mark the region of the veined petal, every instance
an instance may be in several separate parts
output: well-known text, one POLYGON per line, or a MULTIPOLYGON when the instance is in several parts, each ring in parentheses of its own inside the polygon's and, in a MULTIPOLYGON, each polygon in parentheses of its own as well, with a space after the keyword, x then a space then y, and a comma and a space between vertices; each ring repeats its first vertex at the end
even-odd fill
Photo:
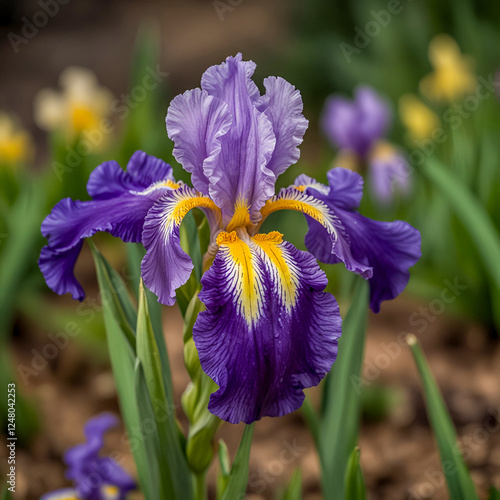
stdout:
POLYGON ((139 152, 135 154, 129 163, 129 170, 125 173, 115 164, 108 162, 99 168, 89 183, 97 199, 89 201, 75 201, 69 198, 61 200, 53 209, 43 222, 41 227, 42 233, 48 240, 48 245, 42 249, 39 264, 48 286, 58 294, 71 293, 74 299, 83 300, 85 293, 72 272, 82 245, 82 240, 100 231, 108 232, 126 242, 140 242, 144 220, 155 200, 179 186, 171 180, 171 168, 162 161, 139 152), (98 181, 103 182, 110 182, 101 189, 98 181))
POLYGON ((274 192, 275 174, 267 167, 276 145, 276 137, 268 117, 257 109, 255 103, 260 93, 251 78, 256 65, 250 61, 242 61, 242 57, 240 53, 235 57, 229 57, 220 65, 209 68, 202 77, 202 89, 227 104, 232 120, 230 129, 221 139, 221 152, 219 161, 204 166, 204 172, 210 182, 209 195, 221 209, 226 223, 233 217, 236 205, 245 207, 251 219, 259 216, 259 210, 274 192))
POLYGON ((250 423, 264 416, 280 416, 300 408, 304 398, 303 389, 317 384, 331 368, 337 354, 337 343, 341 333, 341 320, 337 304, 333 296, 323 291, 328 281, 311 254, 298 250, 282 239, 282 235, 275 232, 250 237, 240 228, 237 232, 221 232, 217 239, 219 250, 211 267, 202 278, 203 288, 199 296, 207 308, 199 314, 193 333, 203 370, 219 385, 219 390, 212 394, 208 408, 212 413, 232 423, 242 421, 250 423))
POLYGON ((147 287, 158 296, 158 301, 164 304, 171 305, 175 304, 175 291, 189 279, 193 266, 191 259, 181 247, 179 230, 183 219, 190 210, 197 207, 204 211, 212 228, 216 228, 220 223, 220 211, 210 198, 187 186, 183 186, 177 190, 170 192, 155 202, 146 217, 142 237, 143 243, 147 251, 141 265, 141 274, 147 287))
MULTIPOLYGON (((306 244, 311 252, 318 258, 330 262, 331 260, 344 262, 347 269, 368 278, 373 274, 370 266, 358 261, 351 253, 349 237, 341 221, 334 211, 326 203, 309 193, 309 188, 322 189, 322 184, 316 182, 282 189, 277 195, 268 200, 261 210, 262 221, 270 214, 276 211, 285 209, 303 212, 310 225, 322 227, 322 237, 313 239, 306 237, 306 244)), ((302 181, 310 179, 303 176, 302 181)))
POLYGON ((96 168, 90 175, 87 185, 87 190, 90 196, 95 200, 113 198, 127 192, 144 190, 153 186, 157 187, 164 182, 166 186, 174 189, 178 186, 174 179, 172 168, 170 165, 155 157, 148 155, 142 151, 136 151, 129 160, 126 172, 114 161, 105 162, 96 168))
POLYGON ((265 113, 272 125, 276 138, 276 145, 271 158, 267 166, 277 177, 300 158, 300 151, 298 147, 301 143, 308 126, 308 121, 302 113, 303 105, 300 92, 292 85, 282 78, 278 77, 269 77, 264 80, 264 85, 266 89, 266 94, 260 98, 256 105, 258 110, 265 113))
POLYGON ((173 154, 186 171, 192 173, 191 180, 194 187, 205 195, 209 195, 209 179, 205 173, 205 168, 210 172, 220 163, 221 145, 221 137, 227 133, 232 121, 227 105, 219 99, 210 95, 206 91, 196 88, 178 96, 172 101, 167 112, 166 123, 169 138, 175 143, 173 154))
MULTIPOLYGON (((337 186, 359 186, 362 181, 361 176, 347 169, 335 168, 330 171, 328 175, 330 186, 330 192, 326 194, 317 190, 313 187, 305 189, 307 193, 328 206, 342 222, 346 234, 349 238, 352 257, 373 269, 372 275, 367 275, 353 270, 369 280, 370 288, 370 306, 374 312, 378 312, 382 301, 392 299, 401 293, 408 282, 410 275, 409 268, 413 266, 421 256, 420 247, 420 232, 404 221, 384 222, 374 221, 363 216, 353 209, 346 208, 346 197, 341 188, 339 190, 341 202, 337 203, 337 186)), ((336 255, 328 254, 325 250, 325 244, 319 244, 320 241, 327 241, 328 235, 323 226, 316 221, 309 219, 309 231, 306 237, 306 246, 320 261, 327 263, 335 263, 339 261, 336 255)))

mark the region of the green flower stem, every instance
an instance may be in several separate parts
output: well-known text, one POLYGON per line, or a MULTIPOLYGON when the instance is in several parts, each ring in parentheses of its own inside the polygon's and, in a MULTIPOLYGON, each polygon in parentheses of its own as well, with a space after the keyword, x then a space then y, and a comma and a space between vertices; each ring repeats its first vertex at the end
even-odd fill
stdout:
POLYGON ((195 475, 195 499, 198 500, 207 500, 206 476, 206 473, 207 472, 195 475))
POLYGON ((207 408, 211 393, 216 390, 217 386, 202 370, 198 354, 192 335, 192 330, 198 314, 204 309, 204 305, 198 298, 197 292, 191 300, 186 310, 184 332, 183 336, 184 342, 184 359, 191 381, 182 397, 182 405, 190 423, 186 446, 186 454, 190 468, 197 476, 204 475, 212 461, 217 447, 214 441, 215 434, 222 423, 220 419, 209 412, 207 408))

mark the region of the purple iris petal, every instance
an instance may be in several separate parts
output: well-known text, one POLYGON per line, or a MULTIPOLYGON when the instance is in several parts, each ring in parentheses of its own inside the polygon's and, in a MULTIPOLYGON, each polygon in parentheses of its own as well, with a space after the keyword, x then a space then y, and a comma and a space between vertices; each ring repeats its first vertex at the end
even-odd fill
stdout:
POLYGON ((391 113, 388 105, 371 87, 361 87, 356 90, 353 101, 337 96, 332 96, 326 102, 322 120, 323 131, 327 137, 336 147, 353 151, 362 157, 366 155, 372 147, 375 141, 381 138, 386 132, 391 122, 391 113))
POLYGON ((394 198, 394 192, 397 191, 403 194, 407 194, 410 188, 409 167, 407 160, 401 153, 395 150, 392 154, 373 158, 370 164, 369 175, 369 184, 372 194, 377 201, 387 205, 391 204, 394 198))
POLYGON ((115 161, 109 161, 102 164, 95 169, 90 175, 87 185, 87 189, 88 193, 94 200, 112 198, 129 191, 135 191, 148 188, 153 184, 160 181, 169 180, 174 180, 171 166, 159 159, 149 155, 142 151, 137 151, 131 156, 125 172, 115 161))
POLYGON ((193 266, 190 256, 185 253, 180 244, 180 226, 185 215, 192 208, 199 207, 203 210, 212 228, 218 225, 216 207, 210 199, 202 195, 194 189, 187 186, 185 186, 166 194, 154 203, 153 207, 149 211, 144 223, 143 234, 143 243, 147 251, 141 265, 141 274, 147 287, 158 296, 159 302, 172 306, 175 302, 175 291, 189 279, 193 266))
POLYGON ((278 232, 241 239, 234 233, 225 233, 225 241, 218 240, 220 248, 212 266, 202 277, 203 288, 199 296, 206 306, 206 311, 200 313, 192 332, 203 369, 220 388, 211 396, 208 408, 214 414, 231 423, 243 422, 250 423, 264 416, 281 416, 300 408, 304 398, 303 389, 317 384, 329 372, 337 354, 337 343, 341 333, 341 320, 337 303, 332 295, 323 292, 328 281, 311 254, 297 250, 289 243, 282 241, 278 232))
POLYGON ((253 62, 242 61, 242 57, 240 53, 235 57, 228 57, 223 64, 209 68, 203 75, 201 83, 202 89, 227 104, 232 118, 231 128, 221 139, 222 147, 220 161, 210 169, 205 169, 210 182, 210 196, 221 209, 224 215, 232 214, 238 202, 244 206, 250 206, 250 213, 256 213, 274 192, 275 175, 267 168, 276 144, 276 140, 271 123, 265 114, 258 111, 254 103, 259 96, 258 88, 251 79, 255 66, 253 62))
POLYGON ((208 194, 220 208, 227 224, 237 210, 249 211, 250 218, 256 222, 260 217, 259 210, 273 194, 276 177, 299 158, 298 148, 308 124, 302 114, 302 100, 295 88, 280 78, 268 78, 265 82, 267 93, 261 97, 257 87, 251 78, 256 66, 252 61, 243 61, 240 53, 236 57, 228 57, 224 63, 209 68, 204 74, 201 81, 202 90, 196 89, 177 97, 169 108, 166 121, 168 133, 175 143, 174 153, 186 170, 192 173, 194 187, 204 194, 208 194))
POLYGON ((169 138, 175 142, 173 153, 175 157, 183 166, 185 170, 191 173, 191 180, 194 187, 205 195, 209 195, 209 182, 205 170, 211 172, 221 161, 221 139, 229 130, 232 120, 228 107, 225 103, 198 88, 196 88, 174 98, 170 105, 167 113, 166 122, 169 138))
POLYGON ((84 238, 89 237, 99 231, 105 231, 127 242, 140 242, 144 220, 148 211, 157 199, 172 189, 172 168, 162 161, 138 151, 132 156, 126 173, 113 162, 108 162, 98 167, 89 180, 89 191, 97 197, 94 201, 75 201, 68 198, 60 201, 42 223, 42 234, 48 239, 48 245, 42 249, 39 265, 49 287, 58 294, 71 293, 74 299, 83 300, 85 293, 72 272, 84 238))
POLYGON ((123 498, 125 494, 135 488, 135 483, 131 476, 118 465, 113 459, 105 457, 99 457, 99 453, 104 443, 104 434, 111 428, 118 424, 118 420, 114 414, 104 413, 88 421, 84 430, 88 442, 76 446, 67 451, 65 455, 65 461, 68 466, 67 477, 75 482, 76 487, 79 497, 83 500, 101 500, 103 487, 107 485, 116 486, 120 491, 119 499, 123 498))
MULTIPOLYGON (((350 248, 353 258, 373 268, 373 276, 369 279, 370 289, 370 306, 374 312, 379 312, 381 301, 393 299, 401 293, 407 284, 410 276, 409 268, 413 266, 421 256, 419 231, 404 221, 384 222, 374 221, 361 215, 355 210, 359 203, 359 188, 362 184, 362 177, 348 169, 334 168, 328 174, 330 189, 328 194, 315 189, 313 185, 307 189, 307 193, 324 202, 340 219, 350 240, 350 248), (357 194, 350 197, 346 186, 351 186, 357 194)), ((340 261, 335 254, 327 252, 329 238, 323 226, 316 221, 309 219, 309 231, 306 237, 306 246, 320 261, 327 263, 335 263, 340 261)))
POLYGON ((297 162, 300 156, 300 151, 298 147, 301 143, 308 126, 308 122, 302 114, 303 104, 300 92, 292 85, 280 77, 269 77, 264 80, 266 92, 256 104, 258 110, 265 113, 271 122, 276 138, 276 145, 271 159, 267 166, 277 177, 285 171, 291 165, 297 162))

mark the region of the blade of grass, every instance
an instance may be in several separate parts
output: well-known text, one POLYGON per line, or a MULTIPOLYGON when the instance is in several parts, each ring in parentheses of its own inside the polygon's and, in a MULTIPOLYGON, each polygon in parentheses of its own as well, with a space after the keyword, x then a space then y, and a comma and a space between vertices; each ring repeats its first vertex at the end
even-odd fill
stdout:
POLYGON ((500 491, 498 490, 493 486, 490 488, 488 500, 500 500, 500 491))
POLYGON ((450 497, 454 500, 478 500, 475 487, 457 444, 457 438, 454 427, 439 390, 421 349, 414 335, 409 335, 407 341, 411 349, 413 357, 421 378, 425 396, 428 416, 438 445, 444 472, 447 481, 450 497))
POLYGON ((479 201, 460 179, 444 168, 442 164, 431 156, 421 167, 423 173, 443 194, 452 206, 473 239, 482 258, 485 266, 497 288, 500 289, 500 238, 498 230, 494 225, 489 215, 479 201))
POLYGON ((168 401, 163 381, 161 361, 149 314, 147 299, 144 287, 141 280, 139 291, 139 301, 137 327, 137 356, 141 360, 144 371, 147 386, 153 406, 154 415, 158 431, 159 445, 158 461, 162 475, 163 493, 162 500, 168 499, 189 500, 193 498, 191 475, 179 438, 175 418, 174 404, 172 400, 168 401))
MULTIPOLYGON (((108 272, 110 267, 98 251, 91 245, 92 252, 94 258, 99 286, 103 300, 102 306, 109 352, 114 378, 118 393, 121 410, 127 431, 129 439, 136 438, 131 449, 138 473, 141 489, 148 500, 155 499, 154 483, 150 475, 151 468, 150 459, 150 454, 141 436, 137 439, 137 429, 141 429, 141 420, 139 416, 135 390, 130 390, 135 387, 135 338, 130 339, 130 331, 126 333, 122 327, 128 320, 123 315, 123 305, 119 298, 121 292, 115 288, 108 272)), ((125 307, 133 307, 131 303, 125 307)), ((127 299, 123 295, 122 300, 127 299)), ((130 330, 130 324, 126 328, 130 330)))
POLYGON ((360 463, 360 450, 357 445, 353 450, 350 456, 347 464, 345 481, 346 489, 346 493, 345 500, 366 500, 366 487, 360 463))
MULTIPOLYGON (((170 363, 166 344, 163 333, 162 318, 162 306, 157 300, 155 295, 146 288, 145 288, 150 316, 157 345, 159 351, 162 368, 162 372, 163 380, 168 400, 173 401, 173 390, 170 363)), ((132 277, 134 289, 138 295, 140 283, 140 265, 145 253, 144 247, 140 244, 129 243, 127 246, 127 251, 129 274, 132 277)))
POLYGON ((232 468, 227 485, 221 500, 233 500, 241 498, 244 498, 247 486, 249 473, 249 459, 254 427, 254 423, 250 425, 246 425, 243 434, 232 468))
POLYGON ((302 479, 301 470, 298 468, 294 470, 287 487, 280 500, 302 500, 303 496, 302 495, 302 479))
POLYGON ((324 414, 320 428, 320 442, 319 453, 322 470, 323 493, 326 500, 335 500, 344 499, 345 488, 344 481, 347 461, 357 441, 360 417, 360 394, 353 385, 361 375, 368 310, 369 289, 367 281, 358 278, 355 288, 352 304, 345 318, 342 328, 343 332, 339 342, 339 349, 338 358, 328 376, 328 381, 324 395, 324 414))

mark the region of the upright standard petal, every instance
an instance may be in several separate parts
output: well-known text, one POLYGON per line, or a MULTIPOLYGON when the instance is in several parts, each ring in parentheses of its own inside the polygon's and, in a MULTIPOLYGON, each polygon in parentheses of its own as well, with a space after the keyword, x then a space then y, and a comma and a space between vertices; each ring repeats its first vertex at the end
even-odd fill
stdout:
POLYGON ((278 77, 269 77, 264 80, 264 85, 266 89, 266 94, 260 98, 256 105, 258 110, 265 113, 272 125, 276 138, 276 144, 271 158, 267 166, 277 177, 300 158, 300 151, 298 147, 301 143, 308 126, 308 121, 303 114, 303 105, 300 92, 292 85, 282 78, 278 77))
POLYGON ((333 296, 323 292, 328 281, 311 254, 298 250, 282 239, 282 235, 276 232, 250 237, 241 227, 237 232, 221 232, 217 239, 219 249, 212 266, 202 277, 203 288, 199 295, 207 309, 199 315, 193 333, 203 369, 220 388, 211 396, 208 408, 214 414, 231 423, 243 422, 250 423, 264 416, 280 416, 300 408, 304 398, 303 389, 317 384, 329 372, 337 354, 337 345, 341 332, 341 320, 337 304, 333 296))
POLYGON ((42 223, 42 234, 48 239, 48 245, 43 248, 39 260, 39 265, 49 287, 58 294, 71 293, 74 299, 83 300, 85 293, 72 272, 82 245, 82 240, 100 231, 105 231, 127 242, 140 242, 144 220, 149 210, 157 199, 167 192, 177 188, 178 184, 174 183, 170 166, 161 161, 138 151, 130 160, 127 173, 120 169, 118 165, 112 162, 107 162, 96 169, 89 182, 89 189, 96 197, 95 201, 75 201, 68 198, 60 201, 42 223))
POLYGON ((221 163, 221 138, 227 133, 232 122, 232 118, 227 105, 219 99, 209 95, 206 91, 196 88, 177 96, 171 103, 167 112, 166 123, 169 138, 176 144, 172 153, 185 170, 191 173, 191 180, 194 187, 203 194, 209 195, 209 179, 205 173, 205 169, 210 172, 221 163))
MULTIPOLYGON (((306 189, 306 193, 324 203, 342 222, 346 235, 349 239, 352 257, 372 269, 372 275, 356 272, 369 280, 370 288, 370 306, 374 312, 379 312, 381 301, 393 299, 401 293, 407 284, 410 276, 409 268, 413 266, 421 256, 420 245, 420 232, 404 221, 384 222, 374 221, 361 215, 355 210, 356 206, 346 204, 346 194, 342 187, 347 185, 358 186, 362 183, 362 178, 354 172, 340 168, 334 168, 328 174, 330 189, 328 195, 312 186, 306 189)), ((316 221, 309 219, 309 231, 306 237, 306 246, 320 261, 327 263, 337 263, 340 259, 334 254, 328 254, 324 249, 328 246, 329 235, 323 226, 316 221)))
POLYGON ((158 301, 164 304, 171 305, 175 304, 175 291, 189 279, 193 266, 191 259, 180 246, 180 226, 185 215, 193 208, 201 208, 205 213, 213 230, 218 229, 220 218, 220 211, 210 198, 187 186, 183 186, 179 189, 166 194, 153 205, 146 217, 143 232, 143 243, 147 251, 141 265, 141 274, 147 287, 158 296, 158 301))
POLYGON ((229 131, 221 137, 221 153, 218 161, 204 166, 204 172, 210 182, 209 191, 210 196, 221 209, 226 223, 233 217, 235 212, 248 213, 250 219, 258 217, 260 209, 268 198, 273 195, 276 176, 268 167, 276 145, 276 137, 268 116, 256 108, 256 101, 259 97, 258 89, 251 78, 256 65, 250 61, 242 61, 242 57, 239 53, 236 57, 229 57, 220 65, 211 67, 204 73, 201 83, 202 89, 212 96, 227 104, 232 121, 229 131))

